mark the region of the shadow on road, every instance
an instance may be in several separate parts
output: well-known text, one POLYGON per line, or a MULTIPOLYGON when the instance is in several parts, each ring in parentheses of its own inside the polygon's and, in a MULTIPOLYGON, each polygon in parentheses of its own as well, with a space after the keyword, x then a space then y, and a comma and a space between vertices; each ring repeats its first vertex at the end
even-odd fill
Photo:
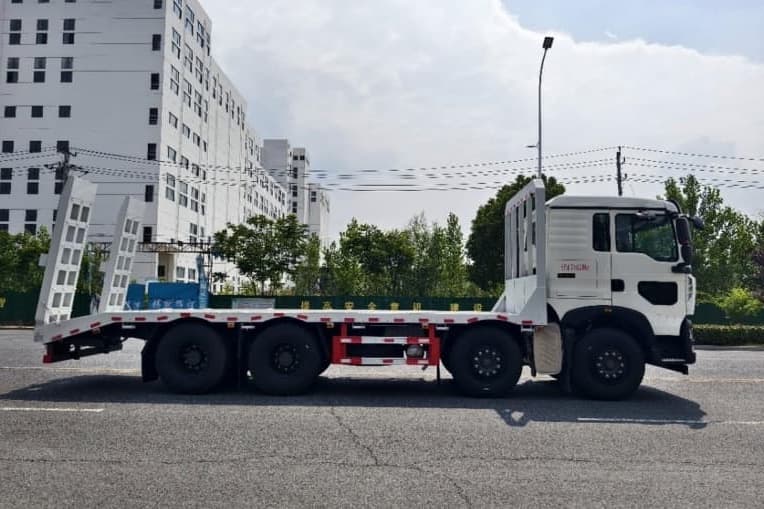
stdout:
POLYGON ((617 402, 590 401, 563 394, 555 381, 524 381, 506 398, 481 399, 467 398, 459 395, 450 380, 443 381, 440 386, 433 381, 393 378, 359 378, 321 377, 311 393, 294 397, 276 397, 260 394, 251 389, 226 391, 205 395, 180 395, 168 393, 160 383, 144 384, 139 377, 119 375, 82 375, 58 379, 17 389, 0 395, 0 402, 21 401, 25 402, 193 405, 299 406, 394 408, 442 408, 495 410, 509 426, 521 427, 531 422, 570 422, 582 424, 622 423, 648 425, 680 424, 692 429, 704 428, 707 424, 703 420, 706 414, 697 403, 649 386, 642 386, 630 400, 617 402))

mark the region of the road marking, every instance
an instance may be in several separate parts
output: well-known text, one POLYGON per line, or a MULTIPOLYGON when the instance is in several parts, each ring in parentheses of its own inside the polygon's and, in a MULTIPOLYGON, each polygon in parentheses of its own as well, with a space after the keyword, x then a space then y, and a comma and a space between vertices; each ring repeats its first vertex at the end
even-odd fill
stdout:
POLYGON ((672 424, 695 425, 716 425, 720 424, 727 425, 764 425, 764 421, 747 421, 725 420, 712 421, 698 420, 672 419, 649 419, 627 418, 616 418, 580 417, 576 419, 579 422, 608 423, 624 423, 647 424, 672 424))
POLYGON ((0 411, 41 412, 59 412, 82 413, 100 413, 104 411, 104 408, 69 408, 49 407, 47 408, 43 407, 0 407, 0 411))
POLYGON ((756 384, 760 383, 764 383, 764 378, 702 378, 689 376, 684 378, 678 377, 645 377, 643 382, 653 382, 657 381, 662 382, 697 383, 752 383, 756 384))
POLYGON ((136 369, 116 368, 104 368, 60 367, 27 366, 0 366, 0 370, 19 370, 42 371, 59 371, 68 372, 91 373, 116 374, 140 374, 140 370, 136 369))

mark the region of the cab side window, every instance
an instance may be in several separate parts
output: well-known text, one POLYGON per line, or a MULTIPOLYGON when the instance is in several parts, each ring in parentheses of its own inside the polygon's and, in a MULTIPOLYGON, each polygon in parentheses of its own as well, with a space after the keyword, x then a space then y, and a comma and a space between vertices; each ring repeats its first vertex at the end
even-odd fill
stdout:
POLYGON ((635 214, 617 214, 616 219, 616 250, 620 252, 642 253, 658 261, 677 261, 678 253, 673 225, 671 219, 665 214, 649 217, 645 217, 635 214))
POLYGON ((608 252, 611 250, 610 229, 610 215, 606 213, 598 213, 593 215, 593 249, 596 251, 601 251, 608 252))

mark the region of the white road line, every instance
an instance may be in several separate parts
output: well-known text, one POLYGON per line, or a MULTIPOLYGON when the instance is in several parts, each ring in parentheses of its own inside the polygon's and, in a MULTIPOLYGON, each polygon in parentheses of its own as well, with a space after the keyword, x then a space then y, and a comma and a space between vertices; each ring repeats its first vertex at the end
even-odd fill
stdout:
POLYGON ((92 368, 74 367, 55 367, 33 366, 0 366, 0 370, 10 370, 49 371, 79 372, 84 373, 124 374, 140 374, 140 369, 113 368, 100 368, 96 367, 92 368))
POLYGON ((670 419, 648 419, 626 418, 618 418, 578 417, 576 422, 611 423, 625 423, 648 424, 672 424, 695 425, 756 425, 764 425, 764 421, 747 421, 725 420, 712 421, 698 420, 670 419))
POLYGON ((6 411, 10 412, 14 411, 27 412, 59 412, 82 413, 100 413, 104 411, 104 408, 79 408, 39 407, 0 407, 0 411, 6 411))

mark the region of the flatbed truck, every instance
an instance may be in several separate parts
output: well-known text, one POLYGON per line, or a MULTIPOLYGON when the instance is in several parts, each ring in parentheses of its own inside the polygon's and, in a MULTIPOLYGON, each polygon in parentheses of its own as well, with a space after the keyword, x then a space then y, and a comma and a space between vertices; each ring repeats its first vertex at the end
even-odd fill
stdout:
POLYGON ((71 318, 72 303, 97 185, 72 175, 63 190, 36 315, 35 341, 44 344, 43 362, 52 363, 120 350, 128 337, 144 340, 141 363, 144 381, 160 380, 173 392, 203 394, 237 380, 268 394, 291 395, 306 392, 329 365, 370 366, 406 365, 449 370, 458 389, 473 397, 500 397, 512 391, 526 365, 533 375, 550 375, 558 379, 562 388, 591 398, 613 400, 627 398, 641 385, 646 363, 687 374, 689 365, 695 362, 691 320, 695 303, 696 281, 692 274, 691 219, 672 201, 619 197, 560 196, 546 201, 543 181, 534 179, 505 205, 505 290, 490 311, 242 309, 185 309, 125 310, 125 294, 139 238, 144 203, 126 197, 118 215, 97 313, 71 318))

